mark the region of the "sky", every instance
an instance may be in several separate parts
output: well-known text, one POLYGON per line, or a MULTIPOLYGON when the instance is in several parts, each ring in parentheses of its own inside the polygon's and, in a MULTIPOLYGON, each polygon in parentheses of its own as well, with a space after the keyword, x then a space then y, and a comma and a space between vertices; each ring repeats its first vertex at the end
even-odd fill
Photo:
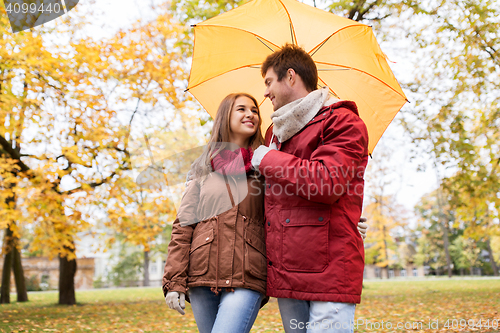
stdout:
MULTIPOLYGON (((436 177, 431 167, 424 172, 417 172, 417 162, 410 162, 410 151, 412 147, 402 128, 394 120, 382 138, 368 164, 381 163, 388 163, 394 170, 391 176, 394 180, 388 187, 388 193, 395 194, 399 203, 403 204, 408 210, 413 210, 414 205, 418 202, 421 196, 433 190, 436 186, 436 177), (385 156, 382 162, 382 149, 389 149, 391 155, 385 156)), ((85 33, 97 38, 109 37, 118 29, 128 27, 139 18, 147 17, 152 15, 144 4, 151 0, 81 0, 78 6, 84 8, 90 5, 97 14, 93 22, 85 33)), ((410 72, 408 67, 412 65, 406 61, 406 54, 400 50, 404 49, 404 41, 401 41, 401 45, 393 47, 381 44, 382 49, 390 59, 390 65, 395 74, 396 78, 402 78, 410 72)), ((373 185, 367 177, 365 193, 368 193, 373 185)), ((305 0, 304 2, 312 5, 313 1, 305 0)))

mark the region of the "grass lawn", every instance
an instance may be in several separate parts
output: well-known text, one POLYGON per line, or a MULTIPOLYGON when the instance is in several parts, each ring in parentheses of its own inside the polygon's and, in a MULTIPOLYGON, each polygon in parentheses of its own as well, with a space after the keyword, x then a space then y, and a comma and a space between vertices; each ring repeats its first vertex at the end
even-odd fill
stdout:
MULTIPOLYGON (((365 281, 362 303, 356 309, 357 332, 500 332, 500 279, 461 280, 434 279, 421 281, 412 280, 372 281, 365 281), (480 319, 482 328, 476 327, 480 319), (399 322, 400 329, 396 329, 399 322)), ((165 305, 160 288, 129 288, 125 289, 102 289, 77 292, 77 306, 56 306, 58 296, 57 292, 43 292, 29 293, 30 302, 0 305, 0 332, 166 332, 197 332, 196 325, 188 303, 186 316, 182 316, 165 305)), ((260 312, 252 332, 283 332, 276 300, 272 299, 260 312)), ((11 295, 11 300, 15 300, 15 295, 11 295)))

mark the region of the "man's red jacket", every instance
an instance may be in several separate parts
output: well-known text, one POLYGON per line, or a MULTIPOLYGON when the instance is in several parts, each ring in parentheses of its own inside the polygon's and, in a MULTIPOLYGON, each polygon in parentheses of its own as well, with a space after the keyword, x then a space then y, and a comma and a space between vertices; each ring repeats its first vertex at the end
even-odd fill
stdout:
MULTIPOLYGON (((359 116, 354 102, 341 101, 323 109, 299 132, 281 145, 275 137, 273 141, 277 143, 279 149, 268 152, 262 160, 258 170, 266 177, 265 218, 267 257, 268 262, 267 289, 268 296, 304 300, 359 303, 361 298, 364 263, 364 245, 357 226, 362 210, 364 183, 363 177, 368 158, 368 133, 365 125, 359 116)), ((266 146, 271 143, 272 127, 266 132, 266 146)))

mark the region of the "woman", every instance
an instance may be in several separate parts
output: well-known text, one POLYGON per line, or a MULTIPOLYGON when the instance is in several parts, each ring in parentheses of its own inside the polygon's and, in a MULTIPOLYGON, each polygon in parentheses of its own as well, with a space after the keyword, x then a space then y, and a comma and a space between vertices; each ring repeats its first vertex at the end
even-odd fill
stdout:
POLYGON ((252 170, 250 162, 254 149, 264 142, 260 129, 261 121, 257 102, 250 94, 229 94, 221 103, 214 121, 214 125, 207 149, 193 165, 194 180, 190 182, 181 203, 173 228, 163 280, 163 289, 168 306, 184 314, 184 298, 187 293, 200 332, 249 332, 254 322, 260 307, 265 304, 266 270, 263 203, 264 195, 263 183, 252 170), (223 143, 230 143, 236 146, 236 150, 230 145, 223 143))

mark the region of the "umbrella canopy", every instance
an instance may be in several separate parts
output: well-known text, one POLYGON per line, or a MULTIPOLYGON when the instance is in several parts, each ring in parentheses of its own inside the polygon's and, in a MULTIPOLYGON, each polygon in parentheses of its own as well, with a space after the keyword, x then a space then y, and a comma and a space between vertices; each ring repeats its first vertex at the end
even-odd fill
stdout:
POLYGON ((407 100, 374 36, 371 27, 304 4, 294 0, 256 0, 194 26, 195 42, 188 89, 213 118, 219 104, 226 95, 235 92, 246 92, 256 97, 260 104, 264 132, 271 123, 270 115, 273 111, 271 102, 263 97, 265 86, 260 71, 260 66, 267 56, 287 43, 299 45, 311 55, 318 68, 320 86, 328 86, 333 94, 344 100, 352 100, 357 104, 360 115, 368 128, 369 138, 369 148, 370 154, 389 124, 407 100))

